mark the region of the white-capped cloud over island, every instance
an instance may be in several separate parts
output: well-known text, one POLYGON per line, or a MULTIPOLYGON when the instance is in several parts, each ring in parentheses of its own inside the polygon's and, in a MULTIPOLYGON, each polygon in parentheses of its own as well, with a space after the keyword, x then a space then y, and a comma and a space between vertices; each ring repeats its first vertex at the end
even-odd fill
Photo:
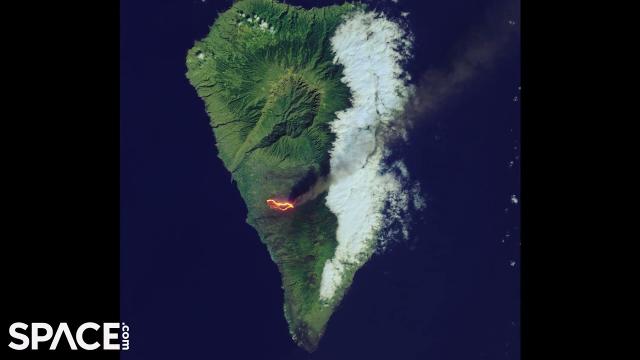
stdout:
POLYGON ((338 219, 337 240, 338 244, 333 258, 325 262, 320 287, 320 298, 330 304, 343 295, 343 289, 350 284, 354 274, 376 250, 384 249, 394 239, 407 239, 410 235, 411 212, 426 207, 419 184, 411 179, 409 172, 402 160, 390 161, 391 145, 408 141, 407 132, 431 113, 437 110, 448 98, 457 93, 480 72, 492 66, 503 50, 520 30, 514 25, 519 12, 519 1, 507 0, 487 9, 487 13, 479 17, 479 23, 458 46, 447 67, 439 69, 430 69, 416 78, 415 85, 408 84, 411 78, 403 67, 411 56, 413 35, 402 25, 375 11, 357 11, 349 15, 336 31, 331 41, 336 63, 343 65, 343 81, 352 92, 352 107, 338 113, 331 125, 336 138, 330 153, 330 175, 317 185, 311 196, 328 189, 326 204, 338 219))
POLYGON ((412 201, 411 197, 419 197, 419 186, 409 186, 409 173, 401 161, 388 166, 384 163, 388 152, 385 132, 391 130, 394 121, 403 111, 412 92, 403 65, 409 54, 412 39, 403 28, 380 13, 357 11, 349 16, 337 29, 331 41, 332 48, 336 55, 334 61, 344 66, 342 81, 350 88, 352 95, 352 107, 336 113, 336 118, 331 125, 336 138, 330 153, 331 176, 326 203, 338 219, 337 238, 338 244, 333 258, 325 262, 320 289, 320 298, 327 301, 333 300, 339 289, 350 282, 356 270, 366 262, 380 243, 384 243, 384 236, 391 234, 384 229, 398 223, 403 237, 409 235, 406 216, 410 204, 424 204, 419 200, 412 201))

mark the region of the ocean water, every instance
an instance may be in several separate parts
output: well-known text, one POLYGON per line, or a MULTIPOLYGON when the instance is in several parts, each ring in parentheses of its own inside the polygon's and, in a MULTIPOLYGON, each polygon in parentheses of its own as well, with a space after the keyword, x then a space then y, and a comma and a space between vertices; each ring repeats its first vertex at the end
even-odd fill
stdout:
MULTIPOLYGON (((428 206, 414 217, 411 240, 394 244, 383 254, 374 256, 357 274, 353 285, 333 317, 317 352, 309 356, 291 341, 283 314, 279 272, 252 228, 245 223, 246 211, 239 195, 217 155, 204 107, 185 77, 184 57, 194 41, 206 35, 217 14, 230 6, 231 1, 138 0, 121 2, 121 320, 131 326, 131 350, 122 353, 122 359, 199 359, 203 358, 318 359, 519 359, 520 320, 519 195, 520 169, 520 58, 518 41, 508 44, 488 67, 479 71, 435 111, 418 120, 407 146, 396 148, 395 155, 403 157, 412 176, 420 182, 428 206)), ((368 2, 398 17, 401 11, 409 12, 407 23, 415 37, 415 57, 408 66, 415 79, 430 69, 446 68, 469 37, 486 21, 506 22, 512 20, 490 15, 496 2, 485 0, 420 1, 368 2)), ((326 1, 290 1, 310 7, 324 5, 326 1)))

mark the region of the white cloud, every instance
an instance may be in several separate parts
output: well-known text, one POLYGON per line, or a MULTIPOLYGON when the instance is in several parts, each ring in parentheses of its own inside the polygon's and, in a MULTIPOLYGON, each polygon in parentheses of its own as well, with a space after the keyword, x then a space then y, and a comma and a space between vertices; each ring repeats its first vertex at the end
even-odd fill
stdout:
POLYGON ((338 243, 334 257, 326 262, 323 271, 319 296, 324 300, 332 299, 337 289, 343 285, 347 271, 359 268, 372 254, 385 226, 399 219, 402 236, 408 236, 408 226, 402 216, 410 204, 410 196, 405 193, 405 180, 409 173, 404 163, 399 162, 390 167, 384 167, 385 145, 384 136, 379 136, 384 130, 404 108, 411 90, 404 80, 402 62, 408 54, 406 48, 409 44, 405 31, 397 24, 377 13, 357 11, 338 27, 330 43, 336 55, 334 62, 344 65, 344 76, 342 80, 350 88, 352 95, 352 107, 336 113, 336 118, 331 125, 336 137, 331 153, 331 173, 334 180, 330 185, 326 201, 328 208, 337 216, 338 224, 336 236, 338 243))

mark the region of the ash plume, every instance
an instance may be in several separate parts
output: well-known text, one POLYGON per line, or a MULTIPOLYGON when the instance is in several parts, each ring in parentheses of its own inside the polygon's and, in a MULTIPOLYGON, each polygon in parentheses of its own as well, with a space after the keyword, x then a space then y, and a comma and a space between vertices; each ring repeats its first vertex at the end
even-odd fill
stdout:
POLYGON ((426 72, 419 78, 413 94, 403 114, 394 126, 402 128, 406 127, 411 128, 417 120, 439 109, 448 98, 462 90, 466 84, 475 78, 478 73, 490 68, 514 40, 519 33, 520 17, 520 1, 509 0, 488 8, 482 21, 479 26, 474 27, 467 38, 457 46, 449 66, 441 69, 433 69, 426 72))
POLYGON ((310 188, 302 194, 294 198, 293 200, 297 207, 309 201, 313 200, 323 193, 327 191, 331 185, 333 177, 330 175, 329 175, 318 178, 310 188))

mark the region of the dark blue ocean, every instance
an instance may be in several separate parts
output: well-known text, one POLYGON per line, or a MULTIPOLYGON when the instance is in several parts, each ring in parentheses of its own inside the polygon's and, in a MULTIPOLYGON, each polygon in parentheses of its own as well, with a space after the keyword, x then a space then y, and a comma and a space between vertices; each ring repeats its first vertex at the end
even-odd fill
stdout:
MULTIPOLYGON (((204 106, 186 79, 185 54, 195 41, 206 35, 217 14, 229 7, 232 1, 196 0, 121 0, 121 320, 131 327, 131 350, 122 353, 122 359, 332 359, 457 359, 520 359, 520 97, 520 45, 517 38, 506 46, 489 66, 480 70, 436 110, 416 123, 408 146, 396 150, 404 156, 411 175, 420 182, 428 205, 422 213, 415 214, 411 241, 394 244, 384 255, 375 256, 357 273, 353 286, 332 318, 318 350, 311 355, 297 348, 290 338, 283 314, 283 297, 278 270, 252 228, 245 223, 246 208, 217 155, 204 106)), ((496 2, 487 0, 402 0, 369 2, 396 15, 408 10, 408 20, 415 37, 415 57, 408 66, 415 79, 427 70, 447 67, 466 38, 473 37, 496 2)), ((311 6, 328 2, 297 0, 289 3, 311 6)), ((508 21, 495 15, 495 21, 508 21)))

